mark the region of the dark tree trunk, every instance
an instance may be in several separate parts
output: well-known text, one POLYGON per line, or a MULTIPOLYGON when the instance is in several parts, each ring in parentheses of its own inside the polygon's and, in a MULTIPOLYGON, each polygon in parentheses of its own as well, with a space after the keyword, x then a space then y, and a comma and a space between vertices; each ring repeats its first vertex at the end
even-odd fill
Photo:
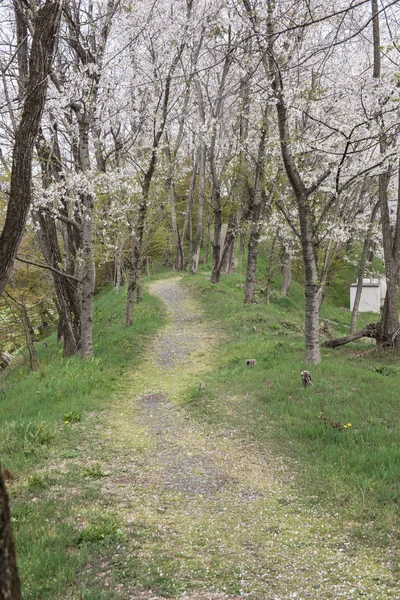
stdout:
POLYGON ((222 273, 228 274, 232 273, 232 262, 234 267, 235 243, 238 230, 237 220, 238 216, 237 212, 232 212, 229 219, 225 240, 221 256, 220 263, 220 269, 222 273))
POLYGON ((260 222, 265 202, 263 193, 264 167, 266 145, 267 125, 267 112, 268 108, 266 106, 263 117, 263 124, 258 149, 255 178, 251 218, 252 216, 250 235, 248 245, 248 256, 246 276, 245 295, 245 303, 251 303, 255 302, 255 289, 257 261, 258 245, 260 233, 261 222, 260 222))
POLYGON ((212 246, 212 266, 211 283, 218 283, 220 279, 220 270, 218 267, 220 261, 221 247, 222 216, 222 211, 220 199, 220 194, 219 189, 213 191, 214 222, 214 230, 212 246))
POLYGON ((11 518, 9 501, 0 465, 0 600, 21 600, 21 592, 17 566, 15 548, 11 522, 11 518))
MULTIPOLYGON (((94 198, 92 193, 81 193, 80 200, 82 215, 80 230, 82 247, 81 288, 81 310, 80 349, 82 354, 82 358, 85 359, 93 355, 93 316, 95 281, 96 274, 95 270, 93 225, 94 215, 94 198)), ((91 124, 93 116, 80 101, 74 109, 76 114, 79 127, 79 170, 83 173, 90 171, 91 166, 90 161, 89 138, 91 124)), ((91 101, 96 102, 97 92, 93 91, 94 96, 91 101)))
POLYGON ((220 176, 217 171, 215 150, 218 132, 218 124, 222 114, 224 96, 226 79, 228 75, 231 64, 230 48, 225 57, 223 68, 221 76, 215 108, 213 112, 214 124, 209 150, 210 168, 212 183, 212 203, 214 214, 214 227, 212 261, 212 266, 211 283, 218 283, 220 276, 219 261, 220 263, 221 245, 222 216, 221 195, 221 185, 220 176))
MULTIPOLYGON (((60 328, 64 342, 64 357, 72 356, 78 352, 80 347, 80 339, 81 305, 79 295, 79 289, 76 281, 70 279, 68 275, 76 276, 75 267, 77 250, 82 247, 79 223, 69 218, 67 207, 61 209, 61 216, 69 221, 66 223, 62 222, 63 230, 64 251, 66 258, 65 277, 58 271, 62 271, 62 262, 56 224, 53 216, 46 214, 46 211, 38 210, 33 214, 39 226, 38 235, 39 244, 46 262, 53 269, 52 274, 56 293, 60 320, 60 328)), ((56 130, 55 129, 51 147, 46 141, 44 137, 40 134, 36 145, 41 167, 43 184, 45 188, 49 187, 53 181, 61 181, 63 177, 60 154, 56 130)))
MULTIPOLYGON (((400 265, 400 161, 398 167, 398 196, 396 222, 392 229, 389 205, 388 190, 393 168, 390 164, 385 172, 378 175, 379 191, 379 202, 381 213, 382 236, 386 274, 387 290, 380 327, 380 334, 377 338, 377 344, 385 347, 390 346, 394 348, 400 348, 400 324, 398 310, 398 281, 400 265)), ((371 0, 372 11, 374 62, 373 79, 381 79, 381 57, 379 13, 377 0, 371 0)), ((381 109, 376 113, 376 119, 381 127, 381 131, 379 143, 382 157, 386 154, 389 143, 387 134, 384 128, 384 118, 381 109)))
POLYGON ((139 212, 136 225, 135 236, 132 252, 129 275, 129 282, 127 294, 125 317, 125 325, 129 327, 133 325, 133 309, 137 285, 138 279, 138 274, 141 257, 142 247, 147 210, 147 200, 152 174, 152 172, 147 179, 147 183, 143 189, 143 201, 139 208, 139 212))
POLYGON ((47 0, 46 4, 38 9, 35 21, 35 31, 33 37, 29 65, 29 76, 26 96, 19 125, 16 132, 13 154, 10 194, 5 223, 0 238, 0 295, 4 290, 15 259, 25 226, 31 201, 32 157, 46 97, 48 76, 50 70, 60 19, 60 2, 52 0, 47 0))

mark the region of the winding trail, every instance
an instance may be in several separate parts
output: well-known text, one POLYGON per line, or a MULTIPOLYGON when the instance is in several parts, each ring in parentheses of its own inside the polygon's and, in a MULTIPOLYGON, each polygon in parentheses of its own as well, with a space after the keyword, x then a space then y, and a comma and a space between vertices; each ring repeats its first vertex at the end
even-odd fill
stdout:
POLYGON ((286 462, 267 448, 245 439, 220 425, 205 424, 192 419, 182 403, 191 393, 196 395, 202 374, 213 365, 213 347, 221 335, 203 320, 199 303, 173 278, 152 283, 149 290, 164 301, 169 313, 169 323, 153 341, 139 370, 131 375, 126 387, 135 392, 129 397, 123 391, 106 417, 107 462, 102 465, 109 475, 101 481, 101 492, 107 510, 119 515, 123 526, 124 536, 117 551, 102 564, 98 579, 112 586, 117 598, 154 600, 166 597, 195 600, 235 599, 245 597, 259 600, 363 598, 381 600, 400 597, 400 587, 390 568, 394 559, 389 548, 371 548, 349 537, 347 524, 334 519, 305 498, 298 497, 293 473, 286 462))

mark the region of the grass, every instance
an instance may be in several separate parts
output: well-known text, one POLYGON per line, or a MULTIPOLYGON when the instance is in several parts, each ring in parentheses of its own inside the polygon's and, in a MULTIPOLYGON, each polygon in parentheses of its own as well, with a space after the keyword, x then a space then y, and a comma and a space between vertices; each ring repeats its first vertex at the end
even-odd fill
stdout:
MULTIPOLYGON (((268 440, 273 442, 278 452, 291 457, 300 473, 299 484, 307 495, 355 522, 354 530, 373 543, 390 544, 398 534, 400 489, 399 398, 400 371, 397 366, 398 356, 378 351, 368 341, 333 350, 322 349, 323 359, 320 365, 307 367, 304 362, 303 321, 304 301, 302 288, 294 282, 289 299, 275 294, 269 307, 262 303, 251 305, 243 304, 242 275, 224 276, 219 286, 212 286, 205 277, 186 278, 185 283, 201 301, 210 320, 220 322, 228 339, 219 350, 216 369, 204 376, 207 393, 203 399, 194 387, 186 401, 192 413, 211 422, 224 422, 261 442, 268 440), (305 368, 311 371, 313 387, 303 388, 300 372, 305 368), (248 368, 245 363, 246 358, 257 359, 257 366, 248 368)), ((322 307, 321 318, 330 320, 335 337, 345 335, 349 327, 350 313, 342 308, 327 303, 322 307)), ((368 322, 372 315, 362 315, 363 322, 368 322)))
POLYGON ((156 298, 144 294, 143 302, 136 306, 134 328, 124 328, 124 295, 109 290, 103 292, 97 300, 94 318, 94 358, 84 361, 77 357, 63 360, 61 347, 57 346, 55 334, 46 340, 47 345, 38 345, 40 368, 34 373, 28 371, 25 362, 18 360, 2 383, 2 394, 0 402, 0 453, 2 465, 12 474, 11 492, 14 528, 18 546, 18 559, 24 599, 54 599, 60 590, 71 585, 82 566, 87 563, 90 547, 97 541, 104 545, 118 542, 117 515, 98 516, 92 507, 98 493, 93 485, 105 475, 98 464, 78 465, 88 432, 93 425, 93 416, 107 408, 110 399, 124 384, 126 374, 136 368, 140 361, 148 339, 164 323, 165 313, 156 298), (77 495, 77 506, 88 512, 80 534, 76 536, 76 526, 80 519, 70 501, 72 493, 77 495))

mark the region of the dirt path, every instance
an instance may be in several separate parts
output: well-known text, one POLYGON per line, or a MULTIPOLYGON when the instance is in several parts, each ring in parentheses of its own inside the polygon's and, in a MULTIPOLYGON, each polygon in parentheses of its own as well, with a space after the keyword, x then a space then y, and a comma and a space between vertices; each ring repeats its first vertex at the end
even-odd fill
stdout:
POLYGON ((179 283, 179 279, 168 279, 151 284, 150 291, 164 301, 169 308, 170 322, 152 343, 144 362, 128 383, 133 392, 128 399, 124 393, 108 415, 105 435, 108 449, 108 462, 101 465, 108 475, 100 483, 104 509, 120 518, 122 535, 118 548, 102 564, 95 578, 115 590, 115 598, 131 599, 136 598, 156 599, 167 597, 198 600, 247 597, 252 599, 281 600, 292 598, 354 598, 383 599, 400 597, 400 588, 390 569, 392 558, 390 548, 379 550, 365 546, 349 538, 346 524, 323 513, 306 498, 298 497, 294 483, 295 478, 285 462, 270 451, 235 436, 236 432, 192 421, 181 402, 188 392, 197 388, 202 374, 212 364, 212 349, 218 334, 203 322, 199 305, 179 283))

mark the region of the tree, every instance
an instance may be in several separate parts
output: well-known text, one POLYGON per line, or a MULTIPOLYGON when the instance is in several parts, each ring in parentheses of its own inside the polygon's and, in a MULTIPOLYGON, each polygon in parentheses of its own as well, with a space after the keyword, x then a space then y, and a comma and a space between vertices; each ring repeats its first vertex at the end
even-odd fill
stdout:
MULTIPOLYGON (((5 223, 0 238, 0 293, 3 292, 16 256, 25 226, 31 201, 32 157, 46 98, 47 86, 61 15, 61 0, 47 0, 45 4, 37 10, 34 26, 34 30, 29 60, 29 74, 27 79, 26 96, 24 102, 20 121, 16 130, 12 163, 10 192, 5 223)), ((20 8, 16 10, 17 23, 21 23, 20 8)))
MULTIPOLYGON (((178 66, 187 43, 187 36, 192 14, 193 0, 186 0, 185 20, 180 31, 178 31, 179 37, 173 44, 168 40, 173 50, 168 57, 165 64, 165 47, 156 54, 154 39, 150 38, 150 56, 155 76, 155 86, 156 96, 155 109, 152 115, 152 134, 150 144, 150 152, 147 165, 142 171, 141 180, 141 198, 134 229, 130 266, 125 315, 125 326, 133 326, 133 311, 134 301, 141 265, 143 245, 150 189, 158 160, 159 149, 165 129, 170 105, 171 88, 174 75, 178 66)), ((183 10, 183 7, 178 7, 178 10, 183 10)))

